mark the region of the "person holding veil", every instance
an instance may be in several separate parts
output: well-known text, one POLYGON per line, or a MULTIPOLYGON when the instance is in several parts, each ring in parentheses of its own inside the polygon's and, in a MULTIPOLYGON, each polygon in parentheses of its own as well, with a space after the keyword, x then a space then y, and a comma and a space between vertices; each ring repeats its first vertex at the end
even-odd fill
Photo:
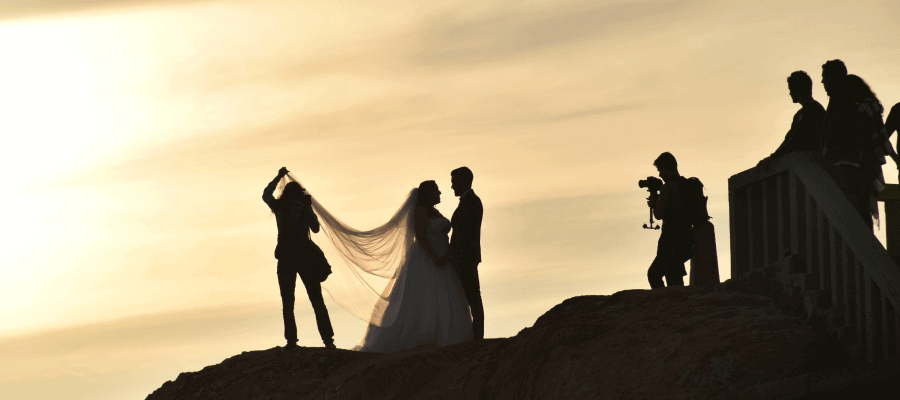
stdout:
POLYGON ((283 308, 284 336, 287 341, 285 349, 297 348, 298 341, 294 310, 296 278, 298 273, 304 285, 315 314, 318 330, 325 346, 334 350, 334 335, 328 312, 322 294, 321 283, 330 273, 330 267, 322 252, 310 239, 309 232, 319 233, 320 225, 316 215, 311 206, 311 196, 304 194, 304 188, 295 180, 291 179, 284 184, 280 195, 276 200, 274 193, 279 183, 290 172, 282 166, 275 178, 266 187, 262 197, 275 216, 278 229, 277 244, 274 256, 278 259, 277 273, 283 308))
POLYGON ((441 193, 435 181, 429 179, 410 191, 403 204, 387 223, 370 230, 362 231, 350 227, 333 216, 313 196, 310 201, 315 214, 319 216, 322 230, 331 243, 322 247, 327 252, 333 252, 345 262, 333 264, 334 275, 322 286, 337 303, 359 318, 369 322, 365 334, 354 350, 376 352, 391 352, 421 346, 443 346, 472 340, 472 322, 468 304, 456 271, 446 262, 451 224, 434 206, 440 202, 441 193))

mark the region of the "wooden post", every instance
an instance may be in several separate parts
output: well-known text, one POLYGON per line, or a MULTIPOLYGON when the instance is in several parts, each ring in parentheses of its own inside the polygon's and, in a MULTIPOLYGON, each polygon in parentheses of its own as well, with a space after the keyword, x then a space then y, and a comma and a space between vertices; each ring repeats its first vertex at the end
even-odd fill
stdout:
MULTIPOLYGON (((818 208, 816 203, 812 198, 809 192, 804 191, 805 214, 806 226, 805 230, 807 247, 807 273, 815 274, 816 276, 820 276, 819 263, 819 251, 820 241, 818 235, 818 208)), ((819 284, 818 288, 822 288, 820 281, 819 284)))
POLYGON ((885 215, 883 219, 885 225, 886 235, 886 240, 885 247, 889 254, 897 260, 900 256, 900 185, 894 184, 887 184, 885 188, 879 196, 878 201, 885 203, 885 215))

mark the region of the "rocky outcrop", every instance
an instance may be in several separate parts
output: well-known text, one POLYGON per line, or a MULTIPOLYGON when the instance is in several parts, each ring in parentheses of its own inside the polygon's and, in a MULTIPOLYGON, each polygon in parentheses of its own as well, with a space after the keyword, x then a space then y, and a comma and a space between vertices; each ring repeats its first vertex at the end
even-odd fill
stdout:
POLYGON ((183 373, 148 396, 147 400, 176 399, 331 399, 381 398, 386 399, 480 399, 713 398, 741 393, 765 383, 841 366, 841 352, 798 317, 783 314, 770 297, 729 292, 722 284, 717 291, 691 288, 668 288, 660 290, 627 290, 608 296, 584 296, 568 299, 541 316, 532 327, 525 328, 514 337, 473 342, 438 348, 420 348, 389 354, 377 354, 303 347, 289 352, 278 348, 243 353, 194 373, 183 373))

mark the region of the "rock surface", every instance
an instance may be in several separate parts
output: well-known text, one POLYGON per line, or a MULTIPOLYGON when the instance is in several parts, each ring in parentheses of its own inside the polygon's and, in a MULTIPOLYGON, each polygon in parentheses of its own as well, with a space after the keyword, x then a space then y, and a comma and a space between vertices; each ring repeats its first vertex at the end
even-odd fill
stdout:
POLYGON ((522 399, 570 398, 574 399, 713 398, 739 392, 756 385, 841 366, 843 353, 799 318, 783 314, 769 297, 687 287, 658 290, 627 290, 608 296, 584 296, 568 299, 541 316, 532 327, 526 328, 513 337, 472 342, 439 348, 420 348, 389 354, 377 354, 319 348, 301 348, 287 351, 277 348, 243 353, 197 372, 181 374, 149 395, 146 400, 181 399, 522 399))

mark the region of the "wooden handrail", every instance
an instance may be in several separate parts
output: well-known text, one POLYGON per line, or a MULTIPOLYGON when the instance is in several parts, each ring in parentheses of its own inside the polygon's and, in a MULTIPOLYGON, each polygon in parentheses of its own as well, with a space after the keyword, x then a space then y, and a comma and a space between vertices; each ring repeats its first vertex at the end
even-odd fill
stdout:
POLYGON ((900 268, 864 222, 828 173, 829 166, 811 152, 795 152, 775 160, 764 170, 753 168, 734 175, 729 180, 730 225, 732 260, 732 277, 738 277, 750 270, 781 262, 788 257, 802 261, 804 271, 792 277, 792 285, 802 286, 809 313, 825 313, 831 330, 843 339, 849 351, 859 361, 875 361, 897 357, 900 344, 900 268))

